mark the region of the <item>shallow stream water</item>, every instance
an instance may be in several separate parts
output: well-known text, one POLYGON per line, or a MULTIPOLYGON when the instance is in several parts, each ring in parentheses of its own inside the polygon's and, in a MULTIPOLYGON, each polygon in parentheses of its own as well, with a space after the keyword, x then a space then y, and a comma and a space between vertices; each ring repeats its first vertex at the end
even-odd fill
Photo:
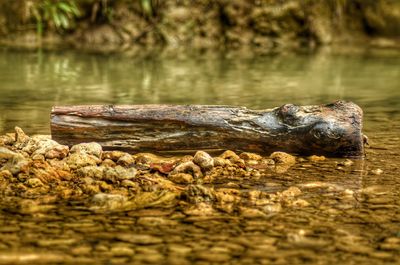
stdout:
POLYGON ((320 52, 315 54, 260 56, 233 54, 204 54, 144 56, 98 55, 73 52, 32 52, 0 50, 0 134, 13 131, 13 126, 19 126, 30 134, 49 134, 49 114, 52 105, 75 104, 135 104, 150 103, 238 105, 256 109, 271 108, 285 103, 306 104, 328 103, 338 99, 352 100, 364 109, 364 133, 369 136, 370 147, 366 149, 366 158, 348 163, 342 159, 331 158, 318 163, 304 160, 282 174, 270 174, 253 182, 238 183, 243 191, 265 190, 275 192, 295 186, 301 190, 300 198, 308 202, 308 206, 271 209, 263 216, 221 213, 217 215, 189 216, 183 214, 177 209, 149 209, 108 214, 91 212, 81 201, 49 201, 47 210, 32 215, 18 210, 18 198, 0 197, 0 264, 51 264, 55 263, 110 264, 212 264, 216 263, 253 264, 400 264, 400 53, 391 51, 362 51, 320 52))

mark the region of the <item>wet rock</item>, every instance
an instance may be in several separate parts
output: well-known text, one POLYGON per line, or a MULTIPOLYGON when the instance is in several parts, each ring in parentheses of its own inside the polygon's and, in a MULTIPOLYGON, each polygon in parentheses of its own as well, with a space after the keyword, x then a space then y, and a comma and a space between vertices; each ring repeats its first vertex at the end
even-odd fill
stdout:
POLYGON ((70 152, 73 153, 79 153, 83 154, 92 155, 100 159, 102 156, 102 147, 99 143, 93 142, 89 142, 91 143, 83 143, 72 146, 70 152))
POLYGON ((117 162, 119 158, 127 154, 127 153, 121 151, 117 151, 115 150, 113 151, 103 151, 102 154, 102 159, 104 160, 109 159, 115 162, 117 162))
POLYGON ((276 164, 293 165, 296 163, 296 158, 293 156, 287 153, 283 152, 273 152, 270 156, 275 162, 276 164))
POLYGON ((79 177, 83 178, 85 177, 95 179, 102 179, 103 177, 103 172, 105 168, 102 166, 86 166, 84 167, 78 168, 77 172, 76 173, 79 177))
POLYGON ((302 193, 300 189, 297 187, 293 187, 295 186, 291 187, 281 192, 280 195, 283 197, 294 197, 300 195, 302 193))
POLYGON ((104 159, 101 163, 102 166, 107 167, 115 167, 116 165, 116 164, 113 160, 109 159, 104 159))
POLYGON ((0 138, 0 145, 4 146, 9 145, 13 145, 15 141, 15 134, 7 134, 5 135, 1 135, 0 138))
POLYGON ((255 218, 266 217, 267 215, 263 212, 257 209, 245 207, 239 207, 239 212, 240 216, 247 218, 255 218))
POLYGON ((100 164, 101 160, 97 157, 96 156, 85 153, 79 152, 73 152, 75 153, 71 153, 66 159, 66 162, 70 168, 70 169, 75 170, 83 167, 90 166, 95 166, 98 164, 100 164))
MULTIPOLYGON (((3 166, 1 169, 2 170, 7 170, 13 174, 14 175, 15 175, 21 172, 25 172, 28 170, 29 166, 30 160, 25 157, 21 154, 17 153, 15 153, 12 157, 8 159, 8 160, 3 166)), ((10 153, 3 152, 3 156, 7 156, 12 154, 10 153)))
POLYGON ((195 184, 197 185, 191 185, 187 186, 185 190, 182 194, 182 199, 183 199, 193 204, 196 204, 202 202, 214 202, 216 198, 215 197, 215 192, 213 188, 208 188, 202 185, 201 185, 195 184))
POLYGON ((326 160, 326 157, 324 156, 311 155, 313 156, 309 156, 307 159, 312 162, 317 162, 326 160))
POLYGON ((15 152, 10 150, 10 149, 3 147, 0 146, 0 159, 10 159, 17 155, 17 153, 15 152))
POLYGON ((125 180, 130 180, 134 179, 138 171, 134 168, 128 168, 128 169, 118 165, 117 167, 111 168, 106 167, 104 168, 103 177, 104 180, 108 180, 112 182, 120 181, 125 180))
POLYGON ((29 136, 26 135, 23 130, 19 127, 15 127, 15 142, 16 146, 17 146, 26 142, 29 140, 29 136))
POLYGON ((212 159, 214 160, 214 166, 219 166, 223 167, 228 165, 232 165, 232 163, 228 160, 220 157, 216 157, 212 159))
POLYGON ((375 175, 381 175, 383 172, 383 170, 379 168, 371 170, 371 173, 375 175))
POLYGON ((200 203, 190 206, 189 207, 184 209, 183 212, 185 214, 191 216, 211 216, 216 214, 217 213, 212 206, 212 205, 209 204, 204 202, 200 202, 200 203))
POLYGON ((42 181, 38 178, 32 178, 28 179, 25 183, 28 187, 34 188, 38 187, 43 186, 43 185, 42 181))
POLYGON ((121 182, 121 186, 128 188, 138 189, 139 187, 140 186, 136 183, 130 180, 126 179, 121 182))
POLYGON ((296 161, 295 157, 289 154, 282 152, 275 152, 270 155, 270 158, 274 160, 275 164, 275 171, 278 173, 283 173, 285 172, 292 166, 296 163, 296 161))
POLYGON ((351 159, 347 159, 339 163, 338 164, 338 165, 343 166, 349 167, 350 166, 354 164, 354 161, 350 160, 351 159))
POLYGON ((294 201, 290 204, 293 206, 296 207, 307 207, 311 204, 309 202, 303 199, 298 199, 294 201))
POLYGON ((92 198, 91 202, 93 206, 90 208, 95 210, 97 209, 112 210, 120 209, 123 208, 126 204, 128 200, 126 196, 115 194, 97 193, 99 194, 94 195, 92 198))
POLYGON ((194 179, 192 175, 191 174, 183 173, 175 173, 173 174, 169 174, 168 178, 173 182, 179 184, 190 184, 194 182, 194 179))
POLYGON ((135 160, 130 154, 126 153, 117 160, 117 164, 123 166, 127 167, 128 166, 135 163, 135 160))
POLYGON ((207 171, 211 170, 214 166, 214 161, 212 157, 207 153, 203 151, 197 151, 193 159, 193 162, 199 166, 203 171, 207 171))
POLYGON ((259 155, 254 153, 246 152, 244 152, 239 155, 240 158, 246 161, 248 160, 259 161, 262 159, 262 156, 259 155))
POLYGON ((245 167, 245 163, 243 159, 242 159, 234 152, 230 150, 227 150, 218 157, 229 160, 232 164, 235 164, 243 168, 245 167))
POLYGON ((282 205, 279 203, 276 203, 272 204, 268 204, 262 207, 263 211, 270 213, 276 213, 281 211, 282 209, 282 205))
POLYGON ((31 138, 22 150, 32 154, 32 156, 38 155, 42 155, 46 158, 51 159, 57 158, 58 159, 62 159, 66 157, 68 155, 69 151, 69 147, 64 145, 62 145, 53 140, 46 138, 48 137, 37 136, 31 138))
MULTIPOLYGON (((183 173, 192 174, 195 179, 201 178, 203 175, 201 171, 200 167, 193 163, 194 162, 188 161, 190 162, 187 162, 180 164, 173 169, 170 173, 170 175, 175 175, 173 174, 183 173)), ((168 176, 170 177, 172 176, 168 176)))
POLYGON ((17 211, 22 214, 31 214, 48 212, 56 207, 55 205, 44 205, 40 204, 40 202, 33 200, 22 200, 18 203, 18 207, 17 211))

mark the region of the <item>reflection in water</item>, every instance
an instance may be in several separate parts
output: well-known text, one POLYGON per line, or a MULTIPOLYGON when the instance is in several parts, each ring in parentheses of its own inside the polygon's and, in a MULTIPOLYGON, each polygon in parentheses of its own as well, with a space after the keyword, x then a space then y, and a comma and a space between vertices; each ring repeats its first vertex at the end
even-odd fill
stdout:
MULTIPOLYGON (((134 104, 144 103, 215 104, 243 105, 253 108, 268 108, 290 102, 301 104, 325 103, 340 98, 353 100, 364 108, 365 114, 365 132, 369 136, 371 145, 364 160, 329 159, 315 162, 300 158, 296 164, 286 172, 254 175, 254 179, 227 179, 212 186, 216 189, 238 190, 243 196, 240 207, 231 212, 218 209, 216 214, 197 215, 193 212, 183 211, 185 205, 166 209, 151 207, 145 209, 112 213, 90 211, 91 199, 74 200, 52 194, 58 187, 50 187, 49 194, 39 196, 28 191, 16 181, 13 186, 24 191, 24 199, 6 194, 7 187, 1 186, 0 213, 0 264, 69 263, 97 264, 101 262, 111 264, 141 263, 198 264, 224 263, 237 264, 303 264, 307 263, 336 264, 397 264, 400 258, 400 180, 399 175, 400 149, 400 89, 399 56, 350 54, 346 55, 321 54, 311 55, 293 55, 247 58, 232 58, 216 55, 175 58, 132 58, 71 53, 31 53, 3 51, 0 55, 0 132, 9 132, 17 124, 31 133, 48 133, 49 111, 53 104, 93 104, 97 103, 134 104), (285 201, 268 205, 261 205, 261 199, 251 199, 261 193, 272 197, 293 186, 301 191, 292 205, 285 205, 285 201)), ((76 187, 89 180, 77 179, 76 187)), ((3 176, 0 169, 0 185, 3 176)))

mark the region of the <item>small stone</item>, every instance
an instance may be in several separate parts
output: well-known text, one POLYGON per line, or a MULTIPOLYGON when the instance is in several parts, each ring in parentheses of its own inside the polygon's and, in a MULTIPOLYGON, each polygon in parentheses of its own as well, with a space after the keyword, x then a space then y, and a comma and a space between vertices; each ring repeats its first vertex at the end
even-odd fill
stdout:
POLYGON ((247 160, 251 160, 260 161, 262 158, 263 157, 259 155, 254 153, 244 152, 239 155, 239 157, 242 159, 247 160))
POLYGON ((288 189, 281 192, 281 196, 284 197, 294 197, 300 195, 302 193, 300 189, 298 187, 294 187, 295 186, 288 188, 288 189))
POLYGON ((326 160, 326 158, 327 157, 323 156, 311 155, 313 156, 309 156, 308 159, 309 161, 313 162, 317 162, 326 160))
POLYGON ((275 162, 277 164, 293 165, 297 162, 296 161, 295 157, 287 153, 283 152, 275 152, 270 155, 270 156, 275 162))
POLYGON ((130 154, 126 153, 117 160, 117 164, 123 166, 128 166, 136 162, 135 161, 135 160, 130 154))
POLYGON ((247 218, 255 218, 266 217, 266 214, 261 211, 257 209, 249 208, 245 207, 241 207, 239 208, 240 214, 241 216, 247 218))
POLYGON ((227 165, 232 165, 232 163, 228 160, 220 157, 216 157, 212 159, 214 160, 214 166, 219 166, 223 167, 227 165))
POLYGON ((130 180, 134 179, 137 173, 137 170, 134 168, 129 168, 127 169, 119 165, 113 168, 104 168, 104 172, 103 179, 105 180, 109 180, 113 182, 117 181, 118 180, 130 180))
POLYGON ((127 154, 127 153, 120 151, 106 151, 102 152, 102 158, 103 160, 108 159, 109 159, 115 162, 118 161, 119 158, 127 154))
POLYGON ((371 170, 371 173, 375 175, 381 175, 383 172, 383 170, 379 168, 377 169, 375 169, 371 170))
POLYGON ((303 199, 298 199, 294 201, 293 200, 292 206, 297 207, 306 207, 310 205, 310 203, 303 199))
POLYGON ((15 138, 16 136, 15 140, 17 144, 21 144, 29 140, 29 136, 26 135, 23 130, 19 127, 15 127, 15 138))
POLYGON ((201 202, 183 210, 184 214, 192 216, 210 216, 215 215, 216 211, 214 209, 210 204, 202 202, 201 202))
POLYGON ((348 159, 347 159, 341 163, 339 164, 347 167, 348 167, 354 164, 354 162, 352 160, 348 159))
POLYGON ((194 162, 188 161, 190 162, 187 162, 180 164, 173 169, 170 174, 172 175, 174 174, 181 173, 185 173, 192 174, 196 179, 202 177, 203 175, 201 171, 200 167, 193 163, 194 162))
POLYGON ((25 183, 28 187, 34 188, 38 187, 43 186, 43 184, 41 180, 37 178, 32 178, 28 179, 25 183))
POLYGON ((121 186, 129 188, 139 188, 138 184, 130 180, 126 179, 121 182, 121 186))
POLYGON ((274 204, 268 204, 264 206, 263 205, 263 210, 266 212, 273 213, 280 212, 282 209, 282 207, 280 203, 276 203, 274 204))
POLYGON ((109 167, 115 167, 116 165, 116 164, 113 160, 109 159, 104 159, 101 163, 102 166, 109 167))
POLYGON ((101 162, 101 160, 97 157, 96 156, 85 153, 77 152, 73 152, 75 153, 71 153, 66 159, 66 162, 70 168, 71 169, 77 169, 88 166, 95 166, 101 162))
POLYGON ((10 159, 17 155, 17 153, 12 151, 7 148, 3 147, 0 146, 0 159, 10 159))
POLYGON ((227 150, 218 157, 229 160, 232 164, 234 164, 239 165, 239 166, 244 168, 245 167, 245 163, 243 159, 242 159, 234 152, 230 150, 227 150))
POLYGON ((25 172, 28 170, 28 166, 30 162, 27 158, 25 158, 22 154, 16 153, 13 157, 8 160, 1 169, 2 170, 7 170, 11 172, 14 175, 18 174, 20 172, 25 172))
POLYGON ((119 194, 113 194, 99 193, 95 195, 94 195, 92 199, 92 204, 95 205, 91 208, 94 209, 99 209, 113 210, 118 209, 122 207, 126 204, 128 198, 124 196, 119 194))
POLYGON ((79 177, 86 177, 94 179, 102 179, 104 167, 102 166, 86 166, 78 169, 76 173, 79 177))
POLYGON ((188 184, 193 183, 194 180, 192 175, 191 174, 183 173, 175 173, 173 174, 169 174, 168 177, 172 182, 179 184, 188 184))
POLYGON ((197 151, 193 159, 193 162, 201 167, 204 171, 208 171, 212 169, 214 166, 214 161, 212 157, 207 153, 203 151, 197 151))
POLYGON ((8 134, 0 136, 0 145, 13 145, 15 141, 15 134, 8 134))
POLYGON ((93 142, 89 142, 91 143, 83 143, 72 146, 70 152, 73 153, 82 153, 95 156, 95 157, 100 158, 101 158, 102 154, 102 147, 99 143, 93 142))

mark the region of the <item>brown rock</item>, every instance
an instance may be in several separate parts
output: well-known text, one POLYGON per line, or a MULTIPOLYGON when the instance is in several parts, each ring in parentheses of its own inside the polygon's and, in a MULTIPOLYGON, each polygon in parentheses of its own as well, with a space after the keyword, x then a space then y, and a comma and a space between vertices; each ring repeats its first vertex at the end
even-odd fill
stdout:
POLYGON ((207 153, 203 151, 197 151, 193 159, 193 162, 201 167, 202 170, 206 171, 211 170, 214 166, 214 161, 212 157, 207 153))

